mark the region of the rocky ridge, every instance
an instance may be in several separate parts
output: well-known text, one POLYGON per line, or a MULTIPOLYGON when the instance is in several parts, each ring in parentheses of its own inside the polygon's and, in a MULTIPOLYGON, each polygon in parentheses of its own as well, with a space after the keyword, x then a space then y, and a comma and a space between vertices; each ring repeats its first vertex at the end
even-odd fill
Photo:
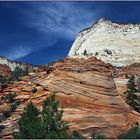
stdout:
POLYGON ((1 65, 5 65, 9 67, 11 70, 12 71, 14 71, 17 66, 21 67, 22 68, 30 67, 28 68, 34 67, 30 64, 26 64, 21 62, 13 61, 4 57, 0 57, 0 63, 1 65))
MULTIPOLYGON (((106 64, 100 60, 99 60, 94 57, 85 60, 77 59, 65 59, 64 61, 55 63, 53 65, 53 69, 48 72, 44 71, 40 72, 30 72, 28 76, 23 77, 21 81, 14 83, 10 85, 0 93, 0 97, 4 96, 12 92, 15 92, 17 96, 15 98, 16 101, 21 101, 21 104, 17 107, 16 111, 12 113, 11 117, 8 118, 1 123, 5 126, 1 133, 1 138, 10 138, 11 133, 18 131, 16 123, 19 116, 22 111, 24 106, 31 101, 35 104, 41 109, 41 105, 44 100, 52 93, 56 93, 56 99, 60 101, 60 108, 64 108, 64 115, 63 119, 69 122, 70 126, 70 129, 77 129, 82 133, 89 138, 91 133, 95 132, 101 134, 105 135, 110 138, 115 138, 119 133, 127 131, 130 128, 136 123, 134 122, 140 122, 140 114, 131 109, 124 101, 118 93, 116 89, 115 82, 112 76, 112 65, 106 64), (37 88, 37 92, 33 94, 32 92, 31 92, 33 88, 37 88)), ((9 104, 1 100, 0 113, 2 113, 9 108, 9 104)))
POLYGON ((140 32, 140 24, 126 24, 114 23, 106 19, 101 19, 89 28, 86 29, 80 32, 77 37, 69 52, 68 57, 75 58, 82 58, 86 59, 92 56, 95 56, 103 61, 107 63, 110 63, 115 66, 120 67, 132 64, 140 61, 140 38, 139 40, 140 32))

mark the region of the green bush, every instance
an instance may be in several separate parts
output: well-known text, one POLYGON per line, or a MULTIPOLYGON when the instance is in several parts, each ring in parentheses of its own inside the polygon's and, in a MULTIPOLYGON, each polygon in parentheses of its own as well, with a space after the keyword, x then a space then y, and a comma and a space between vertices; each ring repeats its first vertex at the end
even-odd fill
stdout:
POLYGON ((98 54, 98 52, 96 52, 95 55, 96 57, 98 54))
POLYGON ((0 76, 0 83, 2 84, 7 83, 7 78, 3 76, 0 76))
POLYGON ((46 65, 48 66, 41 66, 42 69, 47 72, 52 71, 52 67, 51 64, 46 65))
POLYGON ((120 134, 118 137, 118 139, 140 139, 140 130, 138 126, 134 126, 136 127, 131 128, 128 132, 120 134))
POLYGON ((95 139, 107 139, 106 136, 97 134, 95 132, 92 134, 92 138, 95 139))
POLYGON ((14 102, 14 99, 16 95, 16 93, 10 93, 4 97, 5 100, 9 100, 7 101, 11 103, 14 102))
POLYGON ((28 69, 27 68, 23 69, 20 67, 18 65, 12 73, 11 76, 11 80, 16 80, 16 81, 20 80, 20 77, 22 77, 28 74, 28 69))
POLYGON ((8 110, 4 112, 3 115, 4 118, 7 118, 11 116, 11 112, 12 111, 8 110))
POLYGON ((3 129, 6 127, 4 125, 0 125, 0 133, 2 130, 3 129))
POLYGON ((15 103, 11 105, 10 110, 12 112, 14 112, 16 109, 17 105, 15 103))
POLYGON ((69 137, 72 139, 84 139, 86 138, 77 131, 75 130, 71 133, 73 134, 69 137))
POLYGON ((85 49, 83 54, 86 56, 88 55, 87 51, 85 49))
POLYGON ((62 120, 63 112, 63 110, 59 111, 58 108, 58 106, 59 102, 55 100, 55 96, 54 94, 52 95, 44 101, 43 108, 42 113, 41 111, 42 119, 42 123, 44 124, 43 128, 44 126, 44 138, 51 139, 62 138, 62 132, 64 136, 65 132, 67 136, 68 135, 67 132, 68 128, 68 124, 62 120))

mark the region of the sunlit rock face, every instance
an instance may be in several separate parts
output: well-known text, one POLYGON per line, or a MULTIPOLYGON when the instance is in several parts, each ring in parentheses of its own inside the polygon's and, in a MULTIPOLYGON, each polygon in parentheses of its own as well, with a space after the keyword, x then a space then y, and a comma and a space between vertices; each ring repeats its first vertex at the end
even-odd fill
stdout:
POLYGON ((84 58, 86 59, 92 56, 96 56, 97 58, 102 60, 107 63, 110 63, 115 66, 124 66, 129 65, 135 62, 139 62, 140 60, 140 24, 122 24, 114 23, 108 20, 104 19, 100 19, 99 21, 89 28, 86 29, 80 32, 77 37, 69 52, 68 57, 79 58, 84 58))
MULTIPOLYGON (((115 82, 112 76, 112 66, 103 62, 104 61, 99 60, 94 57, 90 58, 85 60, 77 59, 66 59, 63 61, 54 63, 52 67, 52 71, 48 73, 47 71, 39 72, 30 72, 28 76, 22 77, 21 81, 18 81, 11 84, 0 93, 0 98, 12 92, 16 93, 15 101, 20 101, 21 103, 17 108, 15 112, 13 112, 11 116, 2 122, 5 127, 0 134, 0 138, 10 138, 13 132, 18 131, 17 126, 17 121, 24 107, 31 101, 40 109, 43 102, 50 94, 55 93, 56 97, 60 104, 59 105, 60 109, 63 108, 64 112, 63 119, 67 121, 71 130, 75 129, 79 131, 89 139, 93 132, 107 136, 109 138, 116 138, 119 133, 125 132, 135 124, 135 122, 140 122, 140 114, 137 113, 126 104, 123 99, 117 92, 115 82), (36 93, 31 92, 33 88, 37 89, 36 93)), ((10 104, 4 101, 1 101, 0 110, 0 115, 10 107, 10 104)))
POLYGON ((0 55, 0 64, 8 66, 11 70, 12 71, 14 71, 17 66, 18 66, 24 69, 24 68, 28 67, 32 67, 32 65, 19 62, 13 61, 4 57, 1 57, 0 55))

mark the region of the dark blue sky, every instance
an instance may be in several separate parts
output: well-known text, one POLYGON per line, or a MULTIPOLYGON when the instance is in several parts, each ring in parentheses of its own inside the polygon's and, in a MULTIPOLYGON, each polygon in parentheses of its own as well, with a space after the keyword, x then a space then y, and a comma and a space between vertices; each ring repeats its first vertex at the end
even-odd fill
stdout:
POLYGON ((98 1, 100 2, 0 2, 0 55, 7 57, 11 59, 34 64, 43 64, 66 57, 72 44, 74 41, 78 32, 83 29, 88 27, 101 18, 105 17, 114 22, 140 22, 140 2, 104 2, 98 1))

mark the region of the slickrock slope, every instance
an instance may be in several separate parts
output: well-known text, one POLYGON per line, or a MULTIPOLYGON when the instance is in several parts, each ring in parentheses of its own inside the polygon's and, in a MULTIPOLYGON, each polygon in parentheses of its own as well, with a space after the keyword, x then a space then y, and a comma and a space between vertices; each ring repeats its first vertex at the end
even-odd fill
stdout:
MULTIPOLYGON (((58 62, 53 65, 53 70, 49 73, 44 72, 36 73, 29 73, 29 76, 23 77, 22 81, 16 82, 12 85, 5 89, 0 95, 3 96, 11 92, 16 92, 17 96, 14 98, 21 101, 21 103, 11 117, 10 117, 3 122, 3 125, 5 125, 5 129, 2 130, 1 137, 5 138, 9 135, 14 131, 17 131, 16 121, 23 108, 30 100, 40 108, 42 103, 52 92, 56 93, 56 99, 60 101, 60 107, 64 109, 64 120, 69 121, 71 129, 77 129, 88 137, 95 131, 97 133, 106 135, 110 138, 114 138, 120 133, 126 131, 133 126, 135 122, 140 122, 140 118, 139 114, 132 110, 128 106, 121 97, 121 96, 117 94, 114 80, 113 80, 111 72, 111 65, 105 63, 93 57, 86 60, 74 59, 66 59, 62 62, 58 62), (30 91, 35 87, 38 91, 34 94, 30 91)), ((4 109, 9 106, 1 100, 0 113, 2 113, 4 109)))
POLYGON ((84 59, 88 58, 92 56, 96 56, 97 58, 102 60, 107 63, 110 63, 115 66, 124 66, 129 65, 136 62, 140 62, 140 37, 139 39, 140 33, 140 24, 124 24, 114 23, 108 20, 104 19, 100 19, 99 21, 89 28, 86 29, 80 32, 77 37, 68 55, 68 57, 77 58, 84 58, 84 59))

